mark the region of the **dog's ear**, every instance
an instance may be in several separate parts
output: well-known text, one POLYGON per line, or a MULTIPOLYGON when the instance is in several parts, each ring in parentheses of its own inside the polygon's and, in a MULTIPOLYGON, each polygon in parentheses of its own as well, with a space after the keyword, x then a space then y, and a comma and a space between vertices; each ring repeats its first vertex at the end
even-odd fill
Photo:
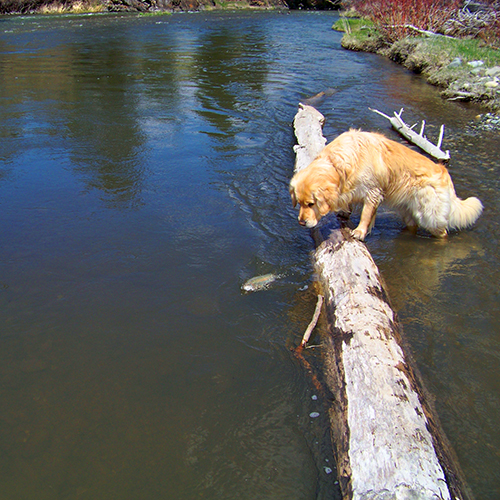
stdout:
POLYGON ((331 210, 326 194, 322 188, 317 188, 312 194, 319 213, 322 217, 328 214, 331 210))
POLYGON ((314 195, 315 201, 317 205, 319 212, 322 217, 326 215, 331 211, 338 211, 338 190, 336 185, 328 183, 325 183, 320 187, 315 190, 314 195))
POLYGON ((291 184, 289 190, 292 201, 293 207, 295 208, 297 204, 297 198, 295 193, 295 189, 291 184))

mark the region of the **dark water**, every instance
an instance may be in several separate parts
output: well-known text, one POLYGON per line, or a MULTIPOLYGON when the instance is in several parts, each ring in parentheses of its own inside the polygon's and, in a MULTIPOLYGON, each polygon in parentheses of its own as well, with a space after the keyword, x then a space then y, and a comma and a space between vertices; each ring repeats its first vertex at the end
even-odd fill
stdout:
MULTIPOLYGON (((369 105, 389 113, 403 106, 409 122, 427 118, 430 138, 446 123, 445 146, 452 154, 451 170, 459 196, 478 195, 487 207, 477 226, 444 242, 407 235, 391 213, 382 213, 367 243, 388 284, 393 301, 444 426, 477 499, 500 498, 500 418, 499 203, 499 137, 491 132, 477 133, 469 125, 479 110, 440 100, 438 90, 378 56, 342 51, 339 34, 330 30, 335 14, 299 13, 219 13, 145 17, 131 16, 7 17, 0 20, 0 499, 320 499, 338 498, 322 403, 302 366, 290 353, 309 323, 315 304, 309 253, 312 247, 308 233, 298 225, 286 191, 294 160, 291 123, 299 101, 331 88, 336 92, 316 103, 327 118, 325 133, 329 139, 352 126, 385 131, 395 138, 384 119, 368 110, 369 105), (244 295, 239 288, 247 277, 270 272, 283 276, 270 291, 244 295)), ((320 364, 320 354, 310 354, 311 362, 320 364)))

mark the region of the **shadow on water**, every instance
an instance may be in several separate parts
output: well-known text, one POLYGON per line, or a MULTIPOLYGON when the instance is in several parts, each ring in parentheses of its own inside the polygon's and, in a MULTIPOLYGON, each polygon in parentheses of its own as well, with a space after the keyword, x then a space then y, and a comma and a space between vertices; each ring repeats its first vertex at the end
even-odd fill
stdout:
MULTIPOLYGON (((443 121, 447 125, 446 146, 452 153, 450 169, 460 196, 479 195, 487 209, 474 230, 451 236, 445 243, 406 234, 393 214, 383 210, 367 243, 386 280, 415 357, 435 400, 444 426, 477 497, 494 500, 500 489, 498 353, 498 215, 497 136, 477 133, 470 125, 477 110, 441 100, 437 90, 381 57, 342 51, 339 34, 331 31, 335 14, 298 12, 290 14, 254 12, 143 17, 126 15, 8 18, 0 31, 0 138, 1 270, 0 281, 0 450, 0 499, 129 498, 280 499, 339 498, 322 397, 289 349, 297 345, 315 307, 308 233, 298 226, 287 189, 294 163, 292 123, 298 101, 311 98, 327 119, 325 133, 330 139, 350 127, 380 130, 397 137, 368 106, 390 113, 404 105, 410 121, 426 118, 431 136, 443 121), (266 292, 243 294, 239 288, 246 279, 269 272, 281 276, 266 292)), ((312 364, 320 364, 321 350, 309 354, 312 364)))

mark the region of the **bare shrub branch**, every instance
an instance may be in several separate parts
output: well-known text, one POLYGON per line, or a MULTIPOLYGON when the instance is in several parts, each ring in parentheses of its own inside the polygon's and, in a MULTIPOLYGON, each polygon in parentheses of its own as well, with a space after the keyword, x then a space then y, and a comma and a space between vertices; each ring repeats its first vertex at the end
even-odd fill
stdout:
POLYGON ((461 0, 375 0, 368 2, 361 0, 351 0, 350 5, 362 16, 371 19, 379 30, 383 32, 390 43, 415 34, 420 30, 432 32, 440 32, 444 24, 455 17, 460 9, 461 0))

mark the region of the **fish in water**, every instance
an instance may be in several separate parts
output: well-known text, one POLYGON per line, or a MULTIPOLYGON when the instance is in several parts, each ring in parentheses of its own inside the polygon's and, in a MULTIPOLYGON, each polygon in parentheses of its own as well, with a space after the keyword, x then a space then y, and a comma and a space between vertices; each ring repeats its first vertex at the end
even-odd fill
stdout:
POLYGON ((272 273, 262 275, 253 277, 245 282, 242 286, 242 290, 246 292, 254 292, 264 290, 280 276, 272 273))
POLYGON ((317 104, 325 97, 330 97, 334 95, 337 91, 337 90, 332 88, 328 88, 327 90, 319 92, 319 93, 311 97, 307 98, 303 101, 306 104, 313 106, 317 104))

